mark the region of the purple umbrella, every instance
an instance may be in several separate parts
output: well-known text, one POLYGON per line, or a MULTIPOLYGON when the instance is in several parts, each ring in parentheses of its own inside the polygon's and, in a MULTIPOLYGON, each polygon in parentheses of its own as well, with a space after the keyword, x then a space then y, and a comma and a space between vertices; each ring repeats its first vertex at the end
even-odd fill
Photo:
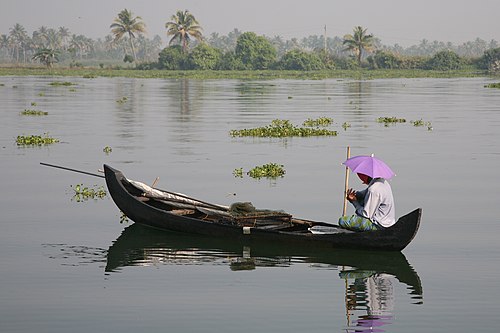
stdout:
POLYGON ((383 178, 388 179, 392 178, 395 174, 390 168, 389 166, 379 159, 375 158, 372 154, 372 156, 359 155, 359 156, 352 157, 341 163, 350 168, 353 172, 358 173, 364 174, 373 178, 383 178))

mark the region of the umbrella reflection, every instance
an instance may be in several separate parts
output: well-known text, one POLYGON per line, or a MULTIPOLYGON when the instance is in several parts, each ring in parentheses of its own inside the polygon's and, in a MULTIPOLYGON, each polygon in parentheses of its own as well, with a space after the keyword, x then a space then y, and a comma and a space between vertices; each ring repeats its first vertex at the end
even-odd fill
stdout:
POLYGON ((362 272, 356 272, 353 277, 352 272, 341 272, 341 277, 343 276, 346 280, 346 307, 348 331, 355 332, 383 332, 382 326, 392 323, 394 308, 394 297, 393 282, 394 276, 388 274, 371 271, 366 271, 362 272), (355 320, 350 320, 353 315, 355 320))

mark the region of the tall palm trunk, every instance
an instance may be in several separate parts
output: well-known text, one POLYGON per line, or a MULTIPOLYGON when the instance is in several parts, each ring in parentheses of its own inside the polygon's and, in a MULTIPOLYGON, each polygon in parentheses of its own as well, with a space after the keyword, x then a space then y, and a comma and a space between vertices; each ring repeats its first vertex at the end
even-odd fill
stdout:
POLYGON ((131 49, 133 54, 134 60, 135 62, 137 58, 135 49, 132 36, 129 36, 131 49))

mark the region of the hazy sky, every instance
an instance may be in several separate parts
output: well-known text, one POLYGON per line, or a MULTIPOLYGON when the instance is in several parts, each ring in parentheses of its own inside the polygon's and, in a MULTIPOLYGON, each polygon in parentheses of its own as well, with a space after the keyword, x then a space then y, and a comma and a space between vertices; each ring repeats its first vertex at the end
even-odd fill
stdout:
POLYGON ((383 44, 390 45, 397 43, 403 46, 418 44, 422 39, 443 41, 458 44, 480 38, 489 41, 493 39, 500 41, 500 0, 417 0, 413 1, 397 0, 346 0, 342 1, 330 0, 187 0, 179 1, 159 0, 0 0, 0 34, 7 34, 16 23, 22 24, 30 35, 41 26, 56 28, 63 26, 69 29, 72 34, 81 34, 93 38, 102 38, 110 32, 109 26, 120 11, 125 8, 131 10, 135 16, 141 16, 146 24, 149 39, 158 33, 166 43, 165 24, 177 10, 188 10, 197 18, 204 30, 204 35, 209 36, 213 31, 224 35, 236 28, 243 32, 250 31, 272 37, 278 35, 288 39, 294 37, 300 38, 312 35, 322 35, 326 24, 328 37, 341 36, 352 32, 353 27, 359 25, 365 28, 381 40, 383 44))

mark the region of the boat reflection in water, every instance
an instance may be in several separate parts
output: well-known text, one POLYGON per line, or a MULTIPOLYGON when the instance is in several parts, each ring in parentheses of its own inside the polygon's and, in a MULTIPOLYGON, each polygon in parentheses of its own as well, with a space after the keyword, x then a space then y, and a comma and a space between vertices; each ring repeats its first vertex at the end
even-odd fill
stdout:
POLYGON ((394 284, 401 283, 405 285, 414 304, 422 304, 423 294, 420 278, 401 252, 358 251, 333 249, 329 251, 322 248, 301 247, 296 244, 289 246, 257 242, 244 243, 237 241, 214 239, 204 236, 161 231, 135 224, 126 228, 109 249, 107 255, 106 272, 115 272, 129 266, 147 266, 167 264, 206 264, 227 266, 232 270, 252 270, 261 267, 285 267, 300 263, 308 263, 335 268, 339 271, 339 277, 345 281, 345 301, 347 321, 347 331, 356 332, 383 332, 383 326, 392 322, 394 307, 394 284))

